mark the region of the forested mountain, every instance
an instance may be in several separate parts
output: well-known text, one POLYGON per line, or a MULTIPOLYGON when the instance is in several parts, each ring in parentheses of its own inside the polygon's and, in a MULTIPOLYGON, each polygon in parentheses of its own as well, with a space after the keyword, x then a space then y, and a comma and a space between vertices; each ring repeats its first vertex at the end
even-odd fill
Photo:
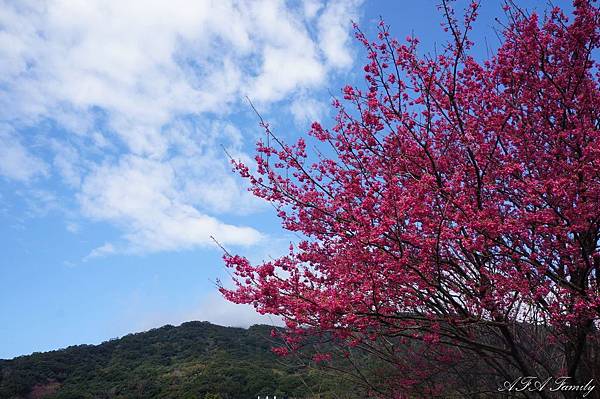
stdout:
POLYGON ((270 349, 276 344, 270 336, 271 326, 258 325, 245 329, 218 326, 205 322, 189 322, 176 327, 170 325, 108 341, 98 345, 81 345, 55 351, 24 356, 9 360, 0 360, 0 398, 54 399, 79 398, 223 398, 255 398, 259 395, 275 395, 279 397, 310 398, 351 397, 349 384, 318 369, 297 364, 289 359, 283 359, 273 354, 270 349))

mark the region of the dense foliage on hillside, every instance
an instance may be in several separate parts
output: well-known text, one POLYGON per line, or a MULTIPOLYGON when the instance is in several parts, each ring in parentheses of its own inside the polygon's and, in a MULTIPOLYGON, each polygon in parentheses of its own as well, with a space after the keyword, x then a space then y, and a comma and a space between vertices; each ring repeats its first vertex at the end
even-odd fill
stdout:
POLYGON ((278 358, 270 350, 273 345, 269 326, 254 326, 248 329, 223 327, 204 322, 188 322, 178 327, 166 326, 143 333, 133 334, 96 345, 82 345, 45 353, 38 353, 0 362, 0 398, 46 398, 50 399, 83 398, 249 398, 268 395, 286 396, 299 398, 322 397, 352 397, 348 385, 316 368, 293 364, 292 360, 278 358))

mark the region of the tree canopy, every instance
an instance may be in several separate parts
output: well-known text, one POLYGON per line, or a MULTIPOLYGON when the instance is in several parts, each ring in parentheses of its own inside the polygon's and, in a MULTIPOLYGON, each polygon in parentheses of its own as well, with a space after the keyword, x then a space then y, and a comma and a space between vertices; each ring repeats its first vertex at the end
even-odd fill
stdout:
MULTIPOLYGON (((315 121, 307 137, 290 144, 284 142, 262 121, 267 139, 257 143, 256 165, 233 161, 235 169, 251 183, 252 193, 274 205, 285 229, 303 237, 284 257, 254 265, 241 255, 225 254, 225 263, 234 271, 236 288, 220 290, 232 302, 253 304, 259 312, 282 316, 287 322, 287 344, 279 353, 293 352, 307 335, 335 337, 340 348, 364 348, 394 366, 395 372, 383 377, 384 384, 371 387, 377 395, 391 397, 415 393, 432 396, 442 393, 453 380, 431 381, 431 375, 441 370, 452 370, 456 387, 463 387, 469 369, 456 367, 467 359, 478 359, 490 383, 484 391, 495 395, 500 382, 523 376, 569 376, 574 384, 600 377, 598 334, 600 311, 600 90, 596 60, 599 41, 600 13, 594 1, 575 0, 571 17, 555 6, 542 15, 527 12, 510 1, 504 7, 506 22, 500 29, 501 45, 484 61, 472 55, 473 42, 468 38, 479 9, 475 1, 459 16, 445 0, 440 8, 449 40, 439 53, 420 53, 416 36, 402 42, 393 38, 382 20, 377 38, 370 40, 356 26, 356 37, 367 53, 362 87, 344 86, 341 99, 332 101, 338 116, 330 129, 315 121)), ((321 353, 319 359, 328 360, 332 354, 321 353)), ((545 391, 530 393, 546 398, 545 391)))

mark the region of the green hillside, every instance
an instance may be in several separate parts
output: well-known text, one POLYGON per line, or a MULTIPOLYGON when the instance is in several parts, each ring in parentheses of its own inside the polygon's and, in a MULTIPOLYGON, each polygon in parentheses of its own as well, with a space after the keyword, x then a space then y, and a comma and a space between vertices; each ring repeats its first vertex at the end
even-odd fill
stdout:
POLYGON ((293 364, 292 360, 279 358, 269 350, 275 344, 269 334, 271 326, 254 326, 248 329, 224 327, 204 322, 189 322, 177 327, 167 326, 113 340, 97 345, 82 345, 45 353, 38 353, 0 362, 0 398, 54 399, 79 398, 241 398, 254 398, 267 395, 287 396, 291 398, 314 398, 353 397, 349 392, 348 384, 317 369, 293 364))

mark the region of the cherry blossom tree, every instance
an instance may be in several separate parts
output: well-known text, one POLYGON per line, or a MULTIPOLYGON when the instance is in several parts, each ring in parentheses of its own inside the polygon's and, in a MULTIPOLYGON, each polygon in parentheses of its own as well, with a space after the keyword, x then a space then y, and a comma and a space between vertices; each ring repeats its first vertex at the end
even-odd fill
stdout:
MULTIPOLYGON (((220 288, 228 301, 253 304, 258 311, 285 318, 287 346, 276 350, 281 354, 296 350, 310 337, 326 337, 337 345, 342 358, 361 347, 389 367, 384 377, 368 384, 374 396, 402 397, 415 392, 430 396, 448 394, 449 379, 432 379, 432 374, 453 371, 454 392, 471 395, 476 388, 498 395, 497 387, 520 376, 549 377, 568 376, 570 384, 584 384, 591 378, 600 378, 599 326, 600 312, 600 76, 594 60, 599 44, 600 11, 594 1, 576 0, 569 18, 556 6, 541 16, 507 2, 499 49, 484 61, 474 57, 469 34, 479 10, 476 1, 459 17, 445 0, 440 7, 449 39, 439 54, 420 55, 417 38, 408 36, 404 42, 393 39, 382 21, 377 39, 371 41, 355 26, 356 36, 367 52, 363 87, 345 86, 342 100, 332 102, 338 114, 331 129, 314 122, 308 136, 292 144, 285 143, 262 121, 267 138, 257 144, 256 167, 233 161, 235 170, 250 182, 252 193, 274 205, 285 229, 302 237, 283 257, 254 265, 242 256, 227 253, 223 258, 235 277, 235 289, 220 288), (480 372, 489 383, 476 384, 472 377, 480 372)), ((339 353, 318 353, 314 360, 327 362, 339 353)), ((546 390, 522 393, 534 397, 549 397, 546 390)))

